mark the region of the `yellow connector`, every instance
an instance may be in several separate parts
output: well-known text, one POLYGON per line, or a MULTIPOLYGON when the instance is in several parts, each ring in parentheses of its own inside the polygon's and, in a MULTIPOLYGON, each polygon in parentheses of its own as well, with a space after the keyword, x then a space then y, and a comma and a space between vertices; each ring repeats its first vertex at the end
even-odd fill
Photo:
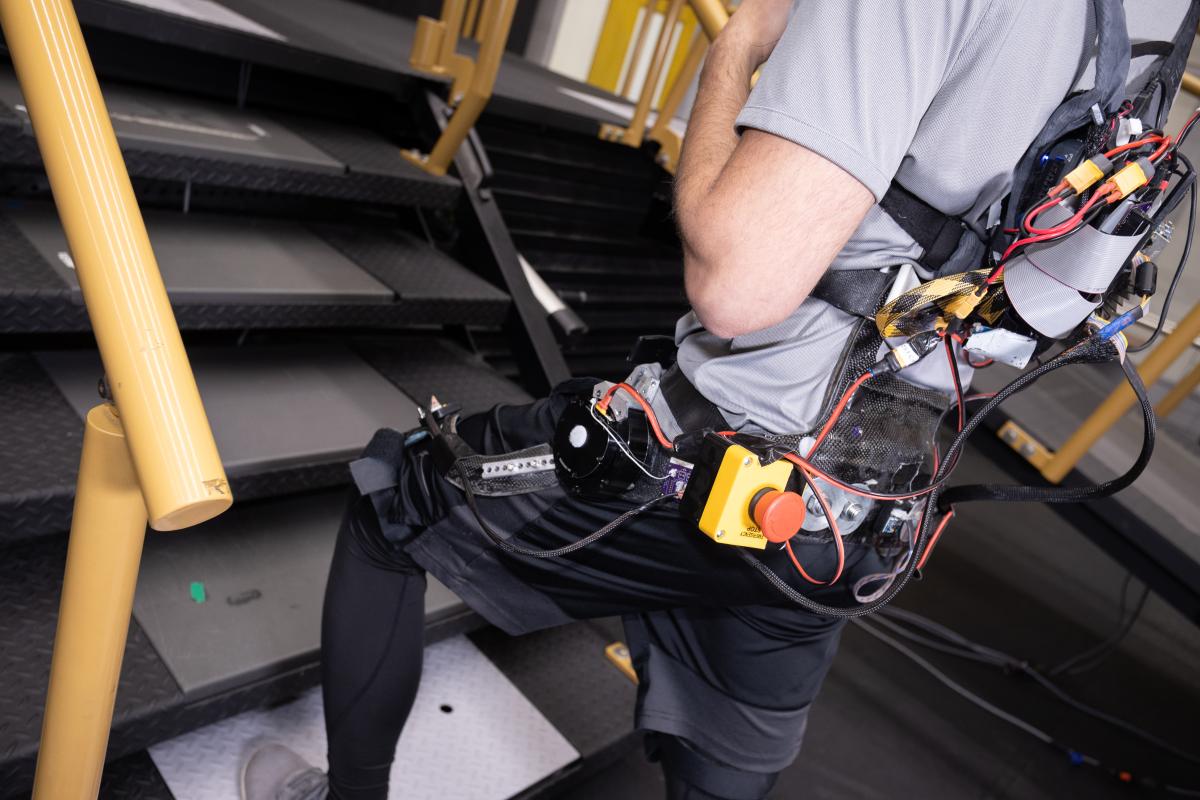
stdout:
POLYGON ((1087 160, 1072 170, 1064 177, 1063 182, 1072 189, 1075 194, 1080 194, 1105 177, 1111 169, 1111 161, 1101 156, 1087 160))
POLYGON ((1105 185, 1111 187, 1106 199, 1109 204, 1114 203, 1123 199, 1133 192, 1149 183, 1154 174, 1154 167, 1147 158, 1140 158, 1135 162, 1128 164, 1107 180, 1105 185))

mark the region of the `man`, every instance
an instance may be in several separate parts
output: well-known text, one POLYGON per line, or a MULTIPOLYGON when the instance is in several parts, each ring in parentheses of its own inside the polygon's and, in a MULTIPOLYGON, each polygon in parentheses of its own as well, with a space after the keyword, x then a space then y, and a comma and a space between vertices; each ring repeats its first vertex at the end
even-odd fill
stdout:
MULTIPOLYGON (((1014 166, 1072 87, 1086 79, 1095 37, 1090 0, 744 0, 706 59, 678 173, 675 204, 684 247, 686 288, 694 311, 678 323, 678 368, 699 394, 717 406, 729 427, 792 433, 812 430, 828 412, 827 388, 856 318, 808 295, 826 270, 875 270, 918 262, 922 250, 877 204, 894 180, 943 212, 976 221, 1006 193, 1014 166)), ((251 756, 242 779, 247 798, 384 798, 392 756, 419 683, 426 569, 492 623, 514 634, 592 617, 622 615, 639 678, 637 725, 648 733, 649 754, 663 764, 669 798, 749 800, 766 796, 779 773, 798 755, 810 708, 836 649, 842 622, 810 614, 782 601, 774 589, 730 550, 704 537, 669 504, 656 506, 595 546, 549 560, 503 553, 481 534, 459 490, 440 477, 425 444, 405 448, 396 435, 380 435, 356 470, 360 491, 340 532, 329 579, 323 622, 324 694, 330 769, 328 779, 279 746, 268 746, 251 756)), ((534 494, 478 500, 488 524, 528 548, 553 548, 574 542, 632 508, 628 501, 584 501, 558 488, 534 494)), ((547 442, 572 395, 590 392, 593 381, 572 381, 528 407, 504 407, 463 420, 458 431, 479 453, 500 453, 547 442)), ((887 568, 871 547, 847 543, 845 574, 837 584, 818 587, 799 580, 781 551, 770 547, 761 558, 795 588, 827 604, 851 605, 854 578, 887 568)), ((1187 3, 1127 2, 1162 29, 1149 38, 1171 39, 1187 3)), ((835 558, 826 542, 796 541, 796 554, 811 575, 830 576, 835 558)), ((651 402, 665 420, 676 410, 658 394, 651 402)))

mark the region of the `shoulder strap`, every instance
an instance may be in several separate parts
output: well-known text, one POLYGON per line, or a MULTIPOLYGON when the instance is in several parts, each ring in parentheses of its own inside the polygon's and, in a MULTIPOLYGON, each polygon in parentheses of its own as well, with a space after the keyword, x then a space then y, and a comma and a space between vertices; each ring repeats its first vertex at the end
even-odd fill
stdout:
POLYGON ((936 273, 955 252, 964 234, 971 231, 960 218, 944 214, 893 180, 887 192, 878 204, 923 250, 921 264, 936 273))
POLYGON ((1164 56, 1158 70, 1157 81, 1163 85, 1164 97, 1157 115, 1159 124, 1164 124, 1185 71, 1192 44, 1200 17, 1200 2, 1190 0, 1188 11, 1172 42, 1168 43, 1147 42, 1133 47, 1133 56, 1154 54, 1164 56), (1147 52, 1152 45, 1166 45, 1165 52, 1147 52))
POLYGON ((1006 228, 1015 228, 1020 196, 1032 173, 1035 162, 1044 150, 1067 133, 1086 124, 1091 115, 1090 109, 1097 104, 1106 108, 1122 95, 1130 66, 1131 47, 1122 0, 1093 0, 1097 26, 1098 44, 1095 81, 1093 88, 1071 95, 1052 113, 1046 124, 1022 157, 1014 171, 1012 189, 1004 220, 1006 228))

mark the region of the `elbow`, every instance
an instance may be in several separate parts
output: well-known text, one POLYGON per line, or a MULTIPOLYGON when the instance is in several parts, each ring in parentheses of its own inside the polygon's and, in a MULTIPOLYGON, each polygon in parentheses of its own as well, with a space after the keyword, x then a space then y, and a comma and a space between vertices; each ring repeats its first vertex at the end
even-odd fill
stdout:
POLYGON ((723 338, 732 338, 750 333, 759 327, 753 319, 754 315, 747 312, 746 300, 740 296, 735 286, 725 286, 719 272, 695 255, 687 254, 685 258, 685 284, 688 301, 701 324, 713 335, 723 338))

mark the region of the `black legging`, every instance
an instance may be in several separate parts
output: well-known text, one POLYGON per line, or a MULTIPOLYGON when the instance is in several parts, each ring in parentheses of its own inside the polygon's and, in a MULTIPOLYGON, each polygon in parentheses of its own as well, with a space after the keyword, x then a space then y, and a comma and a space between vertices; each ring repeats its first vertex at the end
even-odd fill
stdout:
POLYGON ((323 689, 332 797, 341 800, 383 800, 387 795, 388 778, 396 745, 415 698, 422 670, 423 652, 425 573, 383 538, 369 501, 361 498, 351 505, 337 538, 324 604, 322 627, 323 689))

